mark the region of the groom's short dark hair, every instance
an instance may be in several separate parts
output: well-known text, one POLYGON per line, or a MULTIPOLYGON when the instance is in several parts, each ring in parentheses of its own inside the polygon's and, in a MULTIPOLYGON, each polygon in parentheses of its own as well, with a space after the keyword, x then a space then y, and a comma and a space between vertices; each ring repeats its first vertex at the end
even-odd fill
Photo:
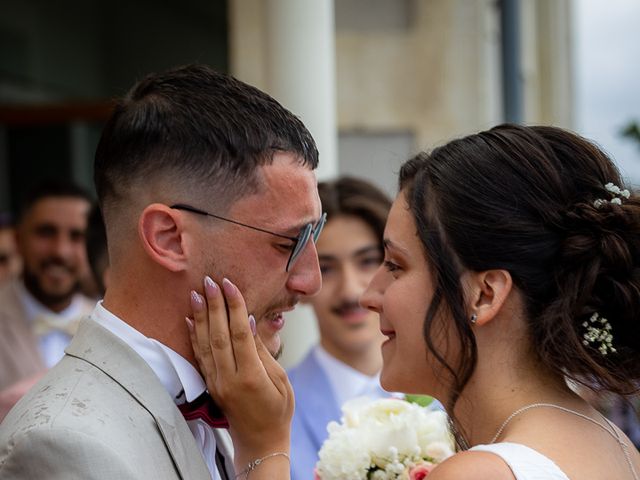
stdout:
MULTIPOLYGON (((96 152, 94 177, 99 200, 106 218, 110 210, 148 186, 154 187, 153 179, 162 178, 164 184, 169 184, 193 195, 215 197, 219 212, 246 193, 256 190, 259 184, 256 174, 258 166, 270 163, 276 151, 292 152, 302 165, 315 168, 318 162, 318 152, 312 136, 300 120, 267 94, 230 76, 218 73, 203 65, 189 65, 160 74, 151 74, 136 84, 116 106, 105 127, 96 152)), ((183 197, 174 201, 187 201, 183 197)))

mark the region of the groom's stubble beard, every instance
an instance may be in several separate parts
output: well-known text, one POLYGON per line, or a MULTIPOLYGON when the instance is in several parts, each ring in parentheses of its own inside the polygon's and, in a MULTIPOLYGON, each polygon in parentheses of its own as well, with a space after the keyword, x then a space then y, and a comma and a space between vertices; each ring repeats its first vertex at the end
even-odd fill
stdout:
POLYGON ((256 336, 259 336, 262 342, 264 347, 266 348, 269 353, 276 361, 279 360, 283 352, 284 346, 280 333, 275 334, 279 337, 279 346, 276 351, 272 351, 268 346, 270 342, 270 337, 264 338, 260 333, 260 329, 258 326, 256 336))
POLYGON ((273 353, 272 354, 272 355, 275 360, 279 360, 283 352, 284 347, 285 346, 281 343, 280 347, 277 352, 273 353))
MULTIPOLYGON (((220 269, 216 267, 217 262, 206 254, 203 255, 207 258, 204 272, 213 278, 224 278, 226 275, 217 275, 217 273, 220 269)), ((271 306, 262 311, 266 312, 279 309, 279 307, 287 307, 290 305, 295 305, 299 302, 297 298, 286 298, 277 301, 271 306)), ((282 355, 284 347, 281 337, 280 338, 280 344, 278 350, 274 352, 268 349, 270 354, 275 360, 279 360, 282 355)), ((260 318, 259 315, 260 311, 256 314, 257 310, 250 305, 249 305, 245 296, 245 301, 248 313, 254 314, 256 319, 260 318)), ((266 347, 268 340, 261 338, 266 347)), ((259 327, 257 335, 261 335, 259 327)), ((277 336, 281 336, 278 332, 277 336)))

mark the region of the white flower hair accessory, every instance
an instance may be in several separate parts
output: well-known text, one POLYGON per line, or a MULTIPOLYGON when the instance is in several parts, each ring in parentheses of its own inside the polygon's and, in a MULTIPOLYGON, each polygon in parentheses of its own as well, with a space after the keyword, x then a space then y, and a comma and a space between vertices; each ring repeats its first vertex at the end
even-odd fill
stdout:
POLYGON ((612 196, 611 200, 605 199, 596 199, 592 204, 597 208, 598 208, 607 203, 622 205, 622 198, 628 199, 630 196, 630 191, 626 189, 620 189, 620 187, 610 182, 606 184, 605 183, 604 187, 612 196))
POLYGON ((583 322, 582 325, 586 330, 583 336, 583 345, 587 346, 592 344, 603 356, 609 353, 616 353, 617 350, 614 348, 612 343, 613 339, 612 332, 611 334, 612 327, 608 320, 595 312, 588 321, 583 322))

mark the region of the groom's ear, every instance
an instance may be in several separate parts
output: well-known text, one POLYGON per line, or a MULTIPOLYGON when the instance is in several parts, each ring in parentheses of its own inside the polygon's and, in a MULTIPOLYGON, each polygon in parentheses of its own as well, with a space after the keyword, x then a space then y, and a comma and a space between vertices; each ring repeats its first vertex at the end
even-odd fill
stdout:
POLYGON ((186 270, 188 264, 185 249, 185 238, 183 230, 183 218, 178 211, 163 204, 154 203, 149 205, 144 209, 139 218, 138 233, 144 250, 153 261, 170 271, 175 272, 186 270))
POLYGON ((467 296, 470 314, 475 314, 475 324, 481 326, 491 321, 499 312, 504 305, 513 287, 512 277, 507 270, 499 270, 498 269, 479 272, 472 272, 468 274, 467 283, 467 296))

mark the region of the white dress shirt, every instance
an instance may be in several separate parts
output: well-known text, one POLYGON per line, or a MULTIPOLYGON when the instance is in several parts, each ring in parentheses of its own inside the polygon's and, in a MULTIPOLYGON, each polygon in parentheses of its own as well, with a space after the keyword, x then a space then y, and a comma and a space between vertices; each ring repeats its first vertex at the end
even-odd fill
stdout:
MULTIPOLYGON (((151 368, 157 376, 164 387, 177 404, 193 401, 206 390, 206 385, 201 375, 184 357, 156 340, 145 336, 107 310, 100 301, 96 306, 92 316, 98 323, 122 340, 138 354, 151 368)), ((189 427, 204 458, 213 480, 221 480, 215 464, 216 442, 212 428, 202 420, 196 419, 187 421, 189 427)))
MULTIPOLYGON (((33 327, 37 317, 41 315, 58 317, 65 320, 79 319, 84 316, 90 314, 95 303, 83 295, 78 293, 73 296, 71 303, 67 308, 60 312, 53 312, 37 300, 33 296, 26 288, 22 280, 15 283, 17 294, 25 310, 27 322, 33 327)), ((52 330, 44 335, 38 336, 38 348, 46 368, 50 368, 60 361, 64 355, 64 351, 71 339, 71 335, 62 331, 52 330)))
POLYGON ((328 353, 322 346, 318 344, 314 348, 313 353, 318 363, 325 373, 333 390, 337 404, 341 406, 347 401, 359 397, 365 397, 373 399, 386 398, 391 397, 390 393, 384 392, 380 386, 380 378, 379 371, 376 375, 370 376, 362 373, 337 359, 328 353))

